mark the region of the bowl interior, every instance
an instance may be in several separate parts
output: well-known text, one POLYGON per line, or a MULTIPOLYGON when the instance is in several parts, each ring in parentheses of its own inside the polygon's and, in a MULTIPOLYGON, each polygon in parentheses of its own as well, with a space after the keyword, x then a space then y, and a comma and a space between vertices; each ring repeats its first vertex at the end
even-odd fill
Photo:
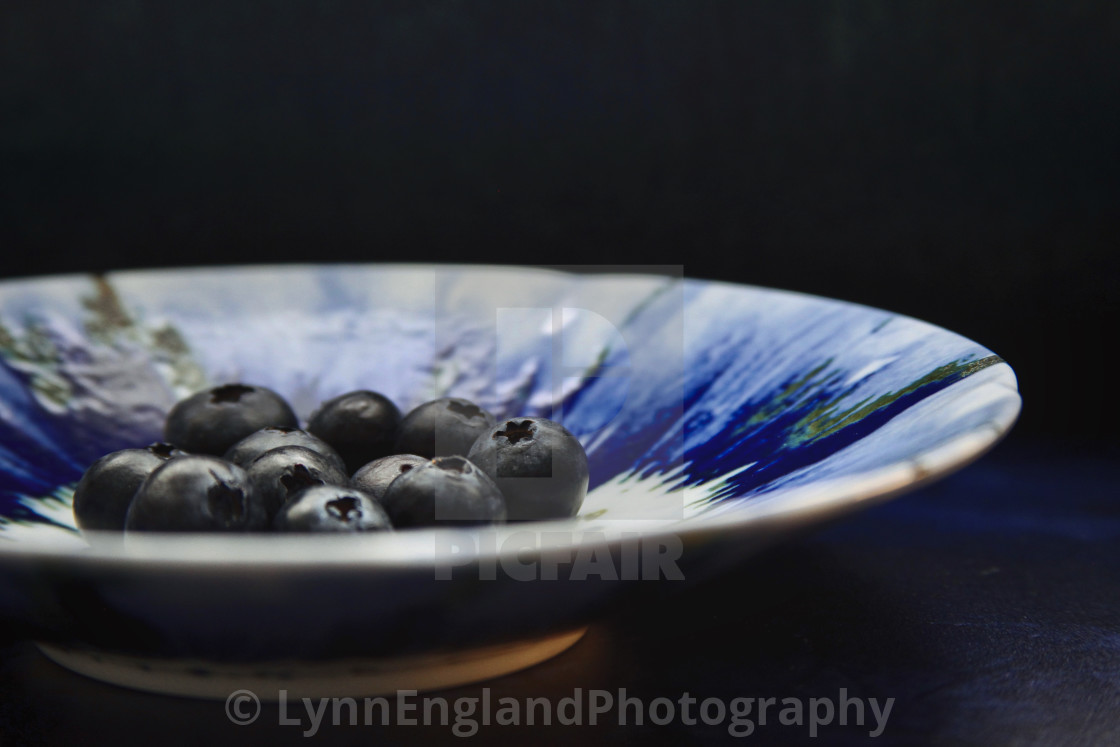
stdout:
POLYGON ((380 390, 404 410, 443 394, 469 398, 503 418, 532 414, 557 419, 580 438, 588 453, 592 484, 580 515, 584 528, 650 522, 690 525, 734 520, 765 504, 773 512, 811 485, 845 485, 848 498, 874 483, 872 476, 904 466, 912 478, 966 461, 1008 429, 1020 408, 1013 372, 1000 358, 966 338, 923 322, 881 310, 793 293, 723 283, 643 275, 583 275, 519 268, 407 266, 290 266, 133 272, 0 283, 0 549, 82 546, 68 504, 73 486, 89 463, 106 452, 160 440, 163 415, 176 400, 209 384, 238 380, 268 386, 287 397, 303 420, 324 399, 357 388, 380 390))

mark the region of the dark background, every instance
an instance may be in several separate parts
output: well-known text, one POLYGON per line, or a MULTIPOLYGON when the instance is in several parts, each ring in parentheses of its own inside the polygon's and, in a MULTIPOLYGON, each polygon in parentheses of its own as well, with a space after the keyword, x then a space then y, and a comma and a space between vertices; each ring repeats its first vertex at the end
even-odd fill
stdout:
POLYGON ((0 235, 4 276, 188 264, 308 261, 451 261, 544 264, 680 264, 687 274, 796 289, 881 306, 939 323, 987 345, 1016 367, 1027 406, 1017 432, 1077 435, 1117 443, 1118 407, 1097 397, 1087 419, 1083 399, 1106 375, 1097 354, 1111 342, 1120 236, 1120 6, 1105 0, 1050 2, 565 2, 113 2, 8 3, 0 13, 0 235))
MULTIPOLYGON (((549 663, 494 682, 506 695, 562 697, 574 687, 628 687, 649 697, 678 694, 825 696, 841 687, 898 701, 885 744, 1103 744, 1120 739, 1120 600, 1120 512, 1116 506, 1118 419, 1105 353, 1115 343, 1120 207, 1120 4, 1103 0, 989 2, 439 1, 377 2, 105 2, 4 3, 0 10, 0 277, 138 267, 293 261, 415 261, 683 265, 687 274, 802 290, 905 312, 963 333, 1008 359, 1019 375, 1026 407, 1009 440, 980 463, 930 487, 769 553, 723 577, 686 590, 658 585, 648 598, 594 625, 585 642, 549 663)), ((254 731, 231 727, 217 704, 136 694, 85 680, 50 664, 16 633, 0 631, 0 736, 5 743, 71 743, 76 739, 259 743, 303 740, 268 713, 254 731)), ((533 733, 543 743, 720 741, 722 731, 677 728, 533 733)), ((357 730, 328 742, 426 741, 430 732, 357 730)), ((863 744, 864 734, 831 730, 827 742, 863 744)), ((776 729, 760 739, 806 743, 805 735, 776 729)))

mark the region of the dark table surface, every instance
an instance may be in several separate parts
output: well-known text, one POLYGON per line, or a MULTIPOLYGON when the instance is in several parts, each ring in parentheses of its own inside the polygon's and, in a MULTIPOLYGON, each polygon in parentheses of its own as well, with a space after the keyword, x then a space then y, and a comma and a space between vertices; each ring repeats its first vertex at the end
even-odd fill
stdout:
MULTIPOLYGON (((676 717, 667 725, 620 723, 618 710, 607 711, 596 726, 481 726, 475 738, 497 743, 713 743, 727 741, 790 744, 1120 744, 1120 499, 1115 488, 1120 471, 1116 450, 1089 444, 1048 442, 1013 436, 977 463, 938 483, 763 554, 722 576, 697 583, 662 583, 647 597, 592 626, 583 641, 553 660, 500 679, 438 693, 445 698, 499 697, 560 699, 595 689, 640 698, 645 706, 658 697, 674 700, 676 717), (864 725, 825 723, 811 736, 807 709, 800 725, 782 725, 774 708, 763 726, 752 709, 754 731, 745 739, 733 740, 728 719, 707 725, 690 705, 691 726, 685 724, 680 698, 717 699, 729 707, 735 698, 797 698, 808 709, 813 699, 838 699, 842 689, 848 698, 894 699, 881 737, 868 737, 876 722, 868 709, 864 725)), ((222 703, 142 694, 84 679, 49 662, 29 643, 7 634, 0 648, 0 744, 146 743, 151 744, 302 744, 311 721, 284 725, 277 705, 267 705, 251 726, 230 724, 222 703)), ((421 726, 331 726, 329 715, 311 739, 326 744, 418 743, 457 740, 450 725, 421 726)))

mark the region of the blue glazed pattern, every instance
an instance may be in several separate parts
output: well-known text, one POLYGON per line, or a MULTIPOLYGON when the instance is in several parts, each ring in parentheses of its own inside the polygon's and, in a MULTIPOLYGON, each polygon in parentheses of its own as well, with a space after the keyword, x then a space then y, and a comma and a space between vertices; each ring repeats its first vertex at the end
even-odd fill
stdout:
POLYGON ((760 500, 780 500, 792 487, 863 474, 908 461, 978 432, 1002 433, 1020 407, 1011 369, 991 352, 963 337, 922 322, 871 308, 760 288, 649 276, 585 276, 510 268, 441 268, 418 266, 327 266, 250 268, 121 273, 102 277, 67 277, 0 284, 0 539, 32 541, 74 531, 68 503, 71 488, 90 461, 109 451, 159 440, 163 415, 178 398, 212 383, 243 381, 269 386, 286 396, 304 419, 321 400, 357 387, 382 391, 405 410, 442 394, 471 398, 501 417, 540 415, 561 420, 588 448, 592 482, 583 518, 685 518, 760 500))

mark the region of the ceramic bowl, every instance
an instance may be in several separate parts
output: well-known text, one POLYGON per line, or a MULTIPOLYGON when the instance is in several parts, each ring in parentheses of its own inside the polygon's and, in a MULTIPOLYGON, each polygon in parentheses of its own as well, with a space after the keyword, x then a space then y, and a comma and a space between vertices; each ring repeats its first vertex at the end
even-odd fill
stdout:
POLYGON ((790 292, 657 275, 586 274, 504 267, 328 265, 143 271, 0 282, 0 611, 55 660, 79 672, 126 686, 217 698, 241 687, 266 695, 282 682, 289 694, 350 695, 438 687, 481 679, 541 661, 571 645, 595 617, 653 578, 667 584, 699 580, 734 564, 771 543, 943 475, 978 456, 1010 428, 1021 406, 1012 369, 997 356, 966 338, 924 322, 872 308, 790 292), (590 491, 576 519, 463 530, 412 530, 372 536, 81 535, 74 527, 71 490, 89 462, 110 451, 160 440, 163 415, 176 400, 208 385, 235 381, 265 385, 287 397, 303 420, 324 399, 357 388, 381 391, 405 410, 440 395, 466 396, 502 418, 539 414, 561 422, 584 444, 590 463, 590 491))

